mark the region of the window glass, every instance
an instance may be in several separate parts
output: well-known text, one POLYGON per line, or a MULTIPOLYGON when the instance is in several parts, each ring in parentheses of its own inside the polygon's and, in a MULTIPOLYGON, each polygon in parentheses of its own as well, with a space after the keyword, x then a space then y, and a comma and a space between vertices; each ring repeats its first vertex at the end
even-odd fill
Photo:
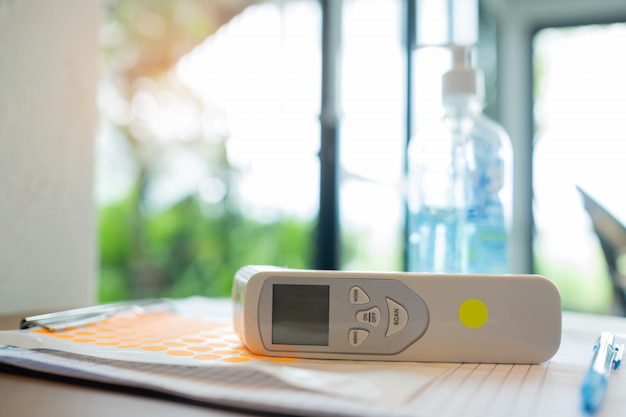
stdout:
POLYGON ((319 184, 317 152, 319 147, 320 45, 321 13, 316 1, 296 1, 260 4, 242 10, 229 10, 238 2, 214 4, 206 1, 156 2, 121 0, 110 4, 102 35, 104 68, 99 95, 102 122, 98 152, 98 205, 100 220, 100 297, 102 301, 155 296, 228 295, 235 270, 246 264, 258 263, 305 267, 310 266, 319 184))
POLYGON ((405 142, 406 75, 402 33, 404 18, 402 1, 375 0, 349 0, 344 3, 341 68, 341 101, 342 113, 340 137, 340 208, 343 242, 342 269, 402 269, 402 249, 404 210, 401 183, 403 175, 403 157, 405 142))
POLYGON ((605 312, 610 303, 610 283, 601 249, 576 188, 582 187, 619 217, 626 218, 626 199, 623 195, 622 179, 626 177, 626 144, 623 119, 626 114, 626 64, 623 51, 626 40, 626 24, 612 24, 561 28, 549 28, 541 31, 534 37, 534 107, 535 125, 533 182, 536 235, 534 242, 534 255, 537 272, 552 278, 561 290, 565 308, 570 309, 605 312))

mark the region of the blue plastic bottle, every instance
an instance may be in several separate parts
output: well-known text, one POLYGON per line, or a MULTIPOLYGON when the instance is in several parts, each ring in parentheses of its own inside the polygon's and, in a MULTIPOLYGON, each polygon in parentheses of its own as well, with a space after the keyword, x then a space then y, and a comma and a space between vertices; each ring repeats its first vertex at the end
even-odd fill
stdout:
POLYGON ((508 225, 510 221, 512 160, 510 139, 502 127, 482 114, 484 90, 482 74, 471 67, 468 47, 450 46, 453 56, 453 68, 444 74, 442 85, 442 100, 445 115, 435 125, 423 127, 410 141, 408 153, 408 200, 409 216, 407 249, 408 253, 407 270, 417 272, 480 273, 509 273, 508 252, 508 225))

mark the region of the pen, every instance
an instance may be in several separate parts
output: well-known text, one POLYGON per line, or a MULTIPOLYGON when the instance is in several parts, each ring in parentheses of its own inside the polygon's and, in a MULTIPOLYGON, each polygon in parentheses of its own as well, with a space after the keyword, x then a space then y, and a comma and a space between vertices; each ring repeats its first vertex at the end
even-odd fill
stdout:
POLYGON ((596 412, 602 402, 605 395, 610 375, 612 369, 617 369, 621 362, 624 345, 615 343, 615 337, 612 333, 604 332, 600 334, 593 348, 594 353, 588 370, 583 380, 581 393, 582 397, 582 405, 585 412, 592 414, 596 412))
POLYGON ((99 305, 34 316, 23 318, 20 324, 20 329, 25 329, 33 327, 42 327, 48 330, 55 331, 62 331, 86 325, 92 323, 98 322, 114 315, 130 310, 146 311, 155 307, 160 310, 170 310, 169 300, 165 299, 145 299, 141 300, 126 301, 99 305))

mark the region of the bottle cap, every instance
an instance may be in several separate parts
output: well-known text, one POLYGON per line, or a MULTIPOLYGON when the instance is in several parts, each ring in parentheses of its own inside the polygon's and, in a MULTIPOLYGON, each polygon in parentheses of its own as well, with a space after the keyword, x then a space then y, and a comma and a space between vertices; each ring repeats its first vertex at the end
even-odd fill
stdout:
POLYGON ((444 101, 448 98, 464 97, 473 96, 477 98, 482 102, 484 98, 484 76, 482 71, 476 69, 471 66, 471 47, 452 44, 446 46, 452 53, 452 68, 443 75, 442 82, 442 97, 444 101))

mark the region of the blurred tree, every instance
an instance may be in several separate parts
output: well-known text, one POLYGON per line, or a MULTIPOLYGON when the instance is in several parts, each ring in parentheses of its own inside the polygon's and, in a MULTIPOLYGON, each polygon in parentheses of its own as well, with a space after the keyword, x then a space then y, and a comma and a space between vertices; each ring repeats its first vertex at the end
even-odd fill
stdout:
POLYGON ((179 59, 254 1, 248 0, 116 0, 107 2, 107 12, 102 35, 104 66, 101 89, 108 92, 101 101, 102 117, 114 125, 127 141, 136 167, 135 186, 125 198, 100 208, 101 301, 157 296, 228 295, 234 271, 245 263, 271 263, 305 268, 309 262, 311 225, 289 220, 267 224, 251 220, 242 213, 236 190, 237 174, 228 163, 224 132, 205 130, 201 121, 206 112, 195 96, 178 81, 173 70, 179 59), (172 180, 182 170, 192 171, 196 178, 192 186, 172 180), (185 162, 176 164, 176 157, 185 162))
POLYGON ((104 46, 109 68, 130 83, 138 78, 147 77, 160 78, 170 70, 178 61, 183 56, 248 6, 259 1, 249 0, 187 0, 179 2, 168 0, 108 0, 106 12, 105 33, 104 46))

